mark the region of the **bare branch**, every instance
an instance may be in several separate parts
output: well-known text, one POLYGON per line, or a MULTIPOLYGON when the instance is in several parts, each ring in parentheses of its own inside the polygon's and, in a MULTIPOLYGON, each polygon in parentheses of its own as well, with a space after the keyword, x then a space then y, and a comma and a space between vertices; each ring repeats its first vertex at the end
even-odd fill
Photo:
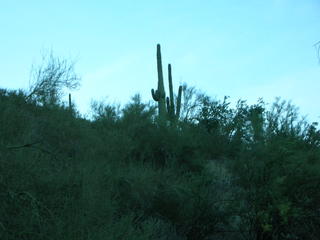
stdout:
POLYGON ((40 147, 36 146, 38 144, 43 142, 41 141, 36 141, 38 142, 29 143, 21 145, 15 146, 10 146, 4 147, 9 150, 13 150, 25 148, 31 148, 39 150, 39 151, 47 154, 52 156, 55 159, 57 159, 56 154, 53 153, 48 150, 44 149, 40 147))
POLYGON ((27 99, 34 99, 43 104, 57 103, 61 97, 63 88, 67 88, 70 90, 75 89, 79 87, 80 78, 75 74, 74 69, 74 63, 69 63, 67 60, 54 57, 52 53, 48 57, 44 56, 43 59, 43 64, 37 68, 33 68, 31 76, 33 80, 30 87, 29 92, 27 99))
POLYGON ((17 149, 22 148, 31 147, 36 144, 40 143, 40 141, 36 141, 38 142, 24 144, 24 145, 15 146, 11 146, 5 147, 8 149, 17 149))

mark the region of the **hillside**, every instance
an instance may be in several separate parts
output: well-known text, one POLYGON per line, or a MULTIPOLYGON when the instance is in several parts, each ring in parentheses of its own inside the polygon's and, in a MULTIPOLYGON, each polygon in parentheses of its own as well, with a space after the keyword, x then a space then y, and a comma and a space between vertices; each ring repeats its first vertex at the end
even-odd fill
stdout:
POLYGON ((320 133, 315 124, 309 124, 299 120, 299 116, 294 107, 285 101, 277 101, 268 111, 262 102, 251 106, 240 100, 235 110, 230 108, 227 100, 217 101, 203 95, 196 100, 197 106, 188 117, 182 118, 175 124, 165 125, 159 124, 155 106, 141 102, 138 94, 123 108, 101 103, 92 105, 93 116, 91 120, 83 118, 72 105, 67 107, 60 103, 41 104, 37 98, 31 99, 22 91, 12 91, 1 89, 0 97, 0 238, 5 240, 18 239, 131 239, 186 239, 190 240, 213 239, 317 239, 320 234, 320 133))

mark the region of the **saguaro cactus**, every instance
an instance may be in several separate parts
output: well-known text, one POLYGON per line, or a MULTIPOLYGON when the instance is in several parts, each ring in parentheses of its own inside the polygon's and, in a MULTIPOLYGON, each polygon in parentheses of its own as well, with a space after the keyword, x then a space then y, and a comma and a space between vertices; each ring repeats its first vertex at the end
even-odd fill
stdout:
POLYGON ((158 88, 155 92, 153 88, 151 91, 151 92, 153 99, 158 102, 158 107, 159 117, 161 120, 165 120, 166 118, 165 96, 165 92, 164 88, 163 77, 162 67, 161 54, 160 44, 158 44, 157 47, 157 62, 158 82, 158 88))
POLYGON ((168 69, 169 91, 169 97, 166 98, 165 93, 163 78, 162 64, 161 55, 161 51, 160 44, 157 44, 157 60, 158 82, 158 89, 156 90, 152 89, 151 92, 153 99, 158 102, 158 106, 159 116, 160 120, 164 121, 166 120, 175 121, 179 118, 181 105, 182 86, 179 86, 178 96, 177 98, 176 105, 176 109, 175 109, 173 92, 172 77, 172 73, 171 64, 168 64, 168 69))

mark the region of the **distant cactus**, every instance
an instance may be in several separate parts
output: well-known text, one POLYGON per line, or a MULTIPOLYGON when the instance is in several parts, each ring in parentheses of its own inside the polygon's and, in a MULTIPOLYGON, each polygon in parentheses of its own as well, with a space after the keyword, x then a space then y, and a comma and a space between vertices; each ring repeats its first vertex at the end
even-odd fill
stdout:
POLYGON ((69 110, 72 110, 72 106, 71 97, 71 93, 69 93, 69 110))
POLYGON ((163 79, 162 63, 161 58, 161 53, 160 44, 157 44, 157 60, 158 82, 158 89, 156 90, 152 89, 151 92, 153 99, 158 102, 158 107, 159 117, 161 121, 169 120, 173 122, 179 119, 180 114, 181 104, 182 86, 179 86, 178 95, 176 102, 176 107, 175 109, 173 92, 172 75, 171 64, 168 64, 168 70, 169 92, 169 97, 166 98, 163 79))

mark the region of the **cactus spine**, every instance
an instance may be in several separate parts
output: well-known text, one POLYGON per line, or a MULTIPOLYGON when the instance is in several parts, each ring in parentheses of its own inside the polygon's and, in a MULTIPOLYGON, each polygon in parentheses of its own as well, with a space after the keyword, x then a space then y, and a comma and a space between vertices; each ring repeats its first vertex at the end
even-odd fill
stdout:
POLYGON ((151 92, 153 99, 158 102, 158 106, 159 116, 160 120, 169 120, 173 122, 179 119, 181 104, 182 86, 179 86, 178 95, 176 102, 176 110, 175 108, 173 92, 172 75, 172 73, 171 64, 168 64, 168 70, 169 92, 169 97, 166 98, 165 94, 163 78, 162 64, 161 55, 161 51, 160 44, 157 44, 157 59, 158 81, 158 88, 155 92, 152 88, 151 92))

